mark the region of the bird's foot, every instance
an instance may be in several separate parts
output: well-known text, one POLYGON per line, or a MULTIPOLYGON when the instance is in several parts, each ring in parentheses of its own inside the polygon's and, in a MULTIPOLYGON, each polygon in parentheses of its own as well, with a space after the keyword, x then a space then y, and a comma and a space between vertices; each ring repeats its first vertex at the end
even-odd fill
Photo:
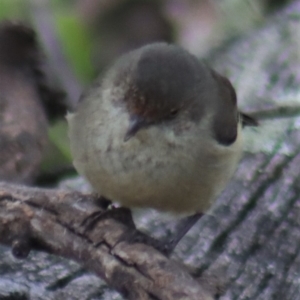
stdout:
POLYGON ((202 213, 196 213, 196 214, 184 218, 180 220, 177 224, 175 228, 175 234, 170 238, 166 238, 159 240, 145 234, 135 229, 125 233, 121 238, 120 241, 125 240, 130 243, 142 243, 151 246, 163 254, 168 257, 172 254, 177 245, 185 235, 193 226, 203 215, 202 213))
POLYGON ((151 246, 160 252, 168 257, 172 254, 177 245, 185 235, 203 215, 202 213, 197 213, 191 216, 186 217, 180 220, 177 224, 174 231, 176 233, 170 238, 166 238, 159 240, 147 235, 142 232, 137 230, 132 217, 131 210, 127 208, 123 207, 113 207, 109 208, 111 201, 103 197, 99 198, 100 207, 106 210, 100 210, 95 212, 91 214, 86 218, 82 221, 81 225, 85 227, 84 231, 86 232, 91 230, 95 227, 98 222, 105 219, 112 218, 125 225, 128 226, 129 230, 121 236, 119 242, 124 241, 131 243, 142 243, 151 246))
POLYGON ((96 211, 87 217, 81 222, 81 226, 85 227, 85 232, 92 230, 98 222, 105 219, 112 218, 122 223, 123 223, 132 228, 135 228, 135 224, 134 224, 130 209, 123 207, 117 207, 112 206, 112 202, 102 196, 97 200, 97 202, 98 206, 103 210, 96 211))
POLYGON ((106 210, 112 205, 112 201, 103 196, 99 196, 95 201, 96 205, 101 208, 101 209, 106 210))

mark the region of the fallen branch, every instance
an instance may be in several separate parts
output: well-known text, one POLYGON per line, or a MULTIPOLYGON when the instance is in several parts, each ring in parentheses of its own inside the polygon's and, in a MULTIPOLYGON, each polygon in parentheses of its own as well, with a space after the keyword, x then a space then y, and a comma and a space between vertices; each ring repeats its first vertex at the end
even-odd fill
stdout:
POLYGON ((89 216, 102 209, 95 204, 97 197, 63 190, 49 190, 23 187, 0 182, 0 243, 12 246, 12 250, 15 256, 25 258, 31 249, 43 251, 74 260, 106 281, 108 285, 114 288, 128 299, 173 299, 206 300, 213 299, 205 289, 185 270, 150 246, 140 243, 134 243, 122 238, 131 231, 132 227, 128 226, 123 222, 110 218, 104 218, 99 221, 92 230, 87 230, 82 225, 89 216))

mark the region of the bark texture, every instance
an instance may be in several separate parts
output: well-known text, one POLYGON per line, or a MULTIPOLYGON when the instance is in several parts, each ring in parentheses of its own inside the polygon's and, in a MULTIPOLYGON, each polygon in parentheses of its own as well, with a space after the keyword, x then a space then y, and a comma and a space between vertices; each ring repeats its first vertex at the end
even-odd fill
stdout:
POLYGON ((45 60, 39 47, 34 31, 29 27, 20 22, 0 22, 0 180, 22 183, 32 183, 38 173, 43 155, 47 145, 48 117, 52 118, 60 114, 65 110, 62 101, 62 93, 49 85, 46 79, 46 73, 42 66, 45 60))
MULTIPOLYGON (((94 203, 97 199, 76 193, 70 193, 63 191, 33 189, 5 184, 0 184, 0 242, 11 246, 13 254, 17 257, 24 258, 28 255, 31 249, 42 250, 76 261, 99 276, 128 299, 157 299, 174 300, 178 299, 213 300, 212 296, 186 271, 151 247, 140 243, 127 241, 126 236, 131 236, 132 229, 128 226, 128 222, 125 218, 123 224, 111 218, 105 218, 99 221, 91 231, 82 225, 87 218, 98 210, 94 203)), ((126 213, 121 216, 126 218, 126 213)))

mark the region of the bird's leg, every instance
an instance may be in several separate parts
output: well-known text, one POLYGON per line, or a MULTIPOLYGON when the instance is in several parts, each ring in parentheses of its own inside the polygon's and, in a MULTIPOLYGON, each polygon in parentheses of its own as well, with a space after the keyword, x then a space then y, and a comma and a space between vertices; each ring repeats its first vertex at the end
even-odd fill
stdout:
POLYGON ((101 207, 102 209, 106 210, 108 209, 111 204, 112 206, 112 201, 104 197, 105 196, 101 196, 97 198, 95 202, 97 206, 101 207))
POLYGON ((109 205, 111 205, 111 201, 101 196, 97 201, 99 205, 103 210, 94 212, 82 221, 81 225, 85 227, 85 232, 93 229, 98 222, 104 219, 112 218, 122 223, 127 225, 129 229, 120 239, 120 241, 125 240, 130 243, 143 243, 153 247, 165 255, 170 256, 180 241, 185 235, 203 215, 202 213, 198 213, 184 218, 180 220, 176 225, 174 230, 175 234, 170 238, 165 238, 161 240, 156 239, 143 233, 136 229, 132 216, 130 209, 122 207, 108 209, 109 205))
POLYGON ((177 223, 174 230, 174 234, 171 238, 167 237, 162 239, 156 239, 141 232, 135 229, 121 239, 125 239, 129 242, 134 243, 138 243, 138 242, 146 244, 153 247, 160 252, 168 257, 172 254, 177 245, 185 235, 195 224, 204 214, 202 213, 196 213, 196 214, 186 217, 180 220, 177 223))
POLYGON ((164 242, 165 246, 164 249, 165 247, 164 253, 168 256, 170 256, 176 247, 177 245, 186 234, 197 222, 204 214, 202 213, 196 213, 196 214, 189 216, 186 217, 180 220, 179 221, 176 225, 175 230, 174 229, 175 233, 171 238, 166 238, 164 242))
POLYGON ((110 218, 114 219, 127 226, 128 230, 120 237, 118 243, 125 241, 128 243, 142 243, 151 246, 162 253, 166 255, 166 246, 165 242, 151 237, 144 233, 136 229, 132 216, 131 210, 127 208, 123 207, 113 207, 109 210, 108 208, 111 203, 111 201, 101 196, 98 201, 102 209, 91 214, 80 223, 84 228, 84 232, 91 231, 95 227, 97 223, 104 219, 110 218), (106 205, 106 207, 103 206, 106 205))
POLYGON ((110 210, 109 207, 112 203, 111 201, 102 196, 101 196, 97 199, 96 203, 102 210, 97 211, 91 214, 87 217, 81 222, 81 226, 85 226, 85 231, 89 231, 93 229, 96 224, 100 221, 104 219, 111 218, 115 219, 127 225, 132 228, 136 228, 132 218, 131 212, 128 208, 120 207, 117 208, 113 207, 110 210))

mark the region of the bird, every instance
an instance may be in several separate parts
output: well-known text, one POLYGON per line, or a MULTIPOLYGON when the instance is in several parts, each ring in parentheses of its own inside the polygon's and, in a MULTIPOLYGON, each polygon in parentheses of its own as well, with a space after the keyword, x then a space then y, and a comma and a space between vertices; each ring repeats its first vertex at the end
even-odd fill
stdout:
POLYGON ((180 215, 204 214, 210 208, 232 177, 241 158, 243 145, 242 136, 242 127, 246 125, 256 125, 256 120, 238 110, 236 93, 229 80, 212 69, 186 50, 179 46, 162 42, 156 42, 131 51, 120 57, 80 98, 76 111, 68 113, 69 136, 74 165, 77 171, 90 182, 94 190, 106 198, 115 201, 128 208, 149 208, 180 215))

